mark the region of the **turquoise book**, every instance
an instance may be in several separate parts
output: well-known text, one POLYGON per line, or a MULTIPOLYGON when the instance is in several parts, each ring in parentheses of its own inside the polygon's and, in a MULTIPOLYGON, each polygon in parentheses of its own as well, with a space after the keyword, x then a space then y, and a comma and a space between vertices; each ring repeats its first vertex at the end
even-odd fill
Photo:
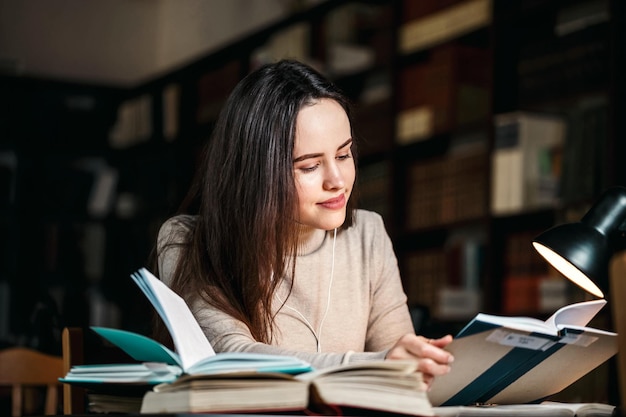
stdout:
POLYGON ((237 352, 222 353, 216 354, 185 301, 146 269, 142 268, 131 276, 134 281, 150 301, 168 329, 174 343, 175 351, 150 338, 140 334, 118 329, 102 327, 90 327, 95 333, 121 349, 137 362, 128 364, 102 364, 74 366, 61 381, 68 383, 92 384, 105 383, 133 383, 156 384, 173 381, 183 375, 205 375, 242 372, 249 373, 274 373, 297 374, 314 370, 309 363, 292 356, 237 352))
POLYGON ((461 406, 479 404, 520 404, 540 402, 559 392, 602 364, 618 352, 617 333, 588 327, 589 323, 604 306, 607 301, 600 299, 571 304, 561 308, 545 321, 530 317, 508 317, 479 313, 456 336, 446 348, 456 357, 449 374, 436 377, 428 393, 433 406, 461 406))

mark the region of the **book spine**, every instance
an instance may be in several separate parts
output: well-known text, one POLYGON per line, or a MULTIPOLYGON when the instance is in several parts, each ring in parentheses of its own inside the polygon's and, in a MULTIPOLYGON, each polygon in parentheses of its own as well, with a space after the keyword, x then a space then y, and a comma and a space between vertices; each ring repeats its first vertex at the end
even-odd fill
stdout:
POLYGON ((406 223, 407 229, 416 230, 480 218, 487 214, 487 189, 488 179, 487 174, 488 158, 484 150, 474 150, 465 152, 454 153, 424 161, 418 161, 409 168, 408 173, 406 223))
POLYGON ((397 101, 399 113, 396 120, 396 141, 401 145, 426 139, 438 134, 449 132, 456 127, 486 119, 490 108, 488 87, 490 78, 489 66, 484 64, 489 61, 489 52, 485 49, 453 43, 435 47, 425 60, 404 67, 399 74, 399 90, 397 101))
POLYGON ((399 50, 403 53, 411 53, 444 42, 485 26, 491 22, 491 0, 467 0, 404 24, 400 29, 399 38, 399 50))
POLYGON ((422 250, 410 253, 405 258, 403 276, 405 280, 405 287, 408 299, 408 304, 412 306, 421 306, 425 307, 430 311, 434 311, 437 305, 438 294, 443 284, 446 271, 446 264, 444 252, 437 250, 422 250))
POLYGON ((518 213, 524 210, 553 206, 557 203, 559 192, 558 187, 561 177, 561 159, 565 140, 566 122, 560 117, 535 113, 515 112, 495 116, 495 132, 494 151, 492 155, 492 163, 491 212, 495 215, 506 215, 518 213))

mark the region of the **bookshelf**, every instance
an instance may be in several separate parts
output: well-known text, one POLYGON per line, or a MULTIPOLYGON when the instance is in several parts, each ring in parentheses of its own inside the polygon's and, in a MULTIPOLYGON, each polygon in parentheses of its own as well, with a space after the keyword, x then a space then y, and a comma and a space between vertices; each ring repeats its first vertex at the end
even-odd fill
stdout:
POLYGON ((613 110, 622 105, 614 92, 623 83, 617 75, 623 59, 618 37, 623 35, 618 25, 620 5, 610 1, 463 1, 401 2, 395 80, 396 117, 394 152, 394 235, 403 276, 411 304, 426 305, 438 320, 462 322, 479 311, 542 316, 556 300, 572 301, 584 295, 557 283, 551 270, 544 266, 529 244, 533 235, 559 222, 579 218, 587 205, 606 187, 624 182, 623 170, 614 161, 612 150, 621 147, 613 129, 621 129, 613 110), (451 307, 460 302, 458 296, 448 297, 451 291, 479 301, 469 304, 465 312, 451 307), (410 288, 429 287, 430 301, 410 288), (467 253, 459 259, 458 249, 460 239, 467 253), (468 278, 458 279, 460 261, 468 278), (473 284, 478 273, 479 287, 473 284))
MULTIPOLYGON (((532 207, 528 204, 510 215, 497 216, 494 222, 493 235, 494 248, 504 248, 511 238, 506 231, 518 232, 512 224, 520 220, 529 231, 545 229, 556 223, 580 219, 592 201, 605 189, 612 185, 624 184, 626 177, 620 172, 611 150, 621 142, 615 134, 621 124, 612 109, 619 109, 621 99, 614 95, 614 90, 622 83, 616 78, 624 61, 619 42, 620 3, 609 1, 521 2, 506 6, 496 1, 494 12, 497 17, 494 26, 494 53, 501 57, 494 67, 495 83, 498 87, 494 97, 494 113, 498 117, 514 110, 559 119, 566 129, 562 144, 554 149, 558 152, 556 164, 551 160, 559 180, 553 202, 532 207), (511 40, 505 44, 496 40, 505 38, 511 40)), ((585 296, 567 285, 562 296, 576 299, 585 296)), ((506 287, 513 278, 500 268, 501 283, 506 287)), ((551 271, 544 271, 534 275, 549 284, 551 271)), ((549 142, 549 126, 541 130, 545 134, 540 138, 544 145, 549 142)), ((494 250, 494 258, 507 259, 501 250, 494 250)), ((541 292, 536 290, 535 299, 541 300, 541 292)), ((539 310, 531 306, 527 310, 531 313, 539 310)))
MULTIPOLYGON (((0 338, 12 342, 38 343, 42 331, 51 344, 37 348, 59 352, 61 326, 104 325, 148 333, 151 310, 129 279, 130 273, 147 263, 160 224, 175 211, 189 185, 201 148, 208 137, 225 99, 239 80, 262 63, 285 57, 302 59, 329 75, 358 105, 356 116, 362 123, 358 133, 364 144, 359 152, 364 161, 385 163, 391 145, 392 109, 391 88, 395 9, 393 1, 338 1, 317 3, 173 71, 129 88, 121 88, 6 75, 0 77, 3 94, 0 98, 0 167, 3 175, 0 220, 3 232, 2 247, 6 249, 0 279, 0 300, 10 300, 1 306, 0 338), (47 319, 45 325, 35 324, 34 312, 47 319)), ((364 205, 383 211, 388 199, 380 198, 380 189, 388 189, 387 167, 377 171, 374 163, 369 176, 364 175, 364 182, 371 183, 369 194, 363 186, 364 205)))
MULTIPOLYGON (((558 223, 578 220, 597 196, 607 187, 626 183, 625 171, 615 152, 624 150, 619 112, 623 107, 624 82, 619 75, 624 63, 622 20, 625 6, 621 2, 592 0, 565 1, 519 0, 401 2, 395 89, 397 102, 394 153, 395 212, 394 239, 410 303, 427 307, 433 317, 425 331, 438 335, 447 330, 453 332, 477 312, 545 317, 556 308, 586 296, 553 271, 532 249, 530 242, 536 234, 558 223), (458 154, 473 162, 462 170, 458 154), (468 111, 462 111, 464 94, 468 94, 468 111), (454 73, 455 59, 461 72, 454 73), (462 217, 453 216, 457 206, 462 217), (470 188, 468 201, 463 195, 470 188)), ((596 400, 616 402, 609 363, 588 376, 558 397, 564 401, 596 400)), ((611 329, 608 309, 598 325, 611 329)))
POLYGON ((261 63, 286 56, 299 58, 319 68, 349 94, 356 104, 355 127, 359 148, 359 195, 361 206, 382 213, 393 241, 410 303, 428 308, 433 319, 425 330, 435 336, 453 329, 478 312, 544 315, 558 299, 581 296, 558 284, 547 267, 537 263, 529 241, 533 234, 565 220, 578 219, 589 203, 607 186, 626 183, 626 167, 618 158, 626 153, 620 116, 624 108, 625 81, 621 75, 625 60, 623 18, 626 6, 619 0, 393 0, 338 0, 319 3, 169 73, 128 89, 2 76, 0 87, 9 93, 0 97, 0 165, 2 191, 3 271, 0 299, 25 300, 7 307, 8 333, 24 333, 39 297, 31 296, 34 286, 57 299, 63 324, 82 325, 95 321, 141 332, 149 322, 140 314, 142 298, 131 286, 128 274, 146 262, 159 225, 171 214, 187 189, 201 145, 208 137, 224 99, 237 82, 261 63), (496 121, 516 113, 556 116, 567 127, 562 146, 547 147, 540 161, 558 172, 559 192, 540 205, 520 205, 508 212, 495 212, 492 208, 496 179, 504 178, 492 164, 502 138, 496 121))
POLYGON ((489 254, 489 188, 490 174, 492 69, 493 51, 491 2, 484 0, 465 1, 401 2, 397 45, 395 90, 394 171, 396 216, 393 230, 399 262, 410 305, 426 308, 434 319, 433 332, 438 333, 461 323, 483 309, 492 296, 486 289, 489 254))

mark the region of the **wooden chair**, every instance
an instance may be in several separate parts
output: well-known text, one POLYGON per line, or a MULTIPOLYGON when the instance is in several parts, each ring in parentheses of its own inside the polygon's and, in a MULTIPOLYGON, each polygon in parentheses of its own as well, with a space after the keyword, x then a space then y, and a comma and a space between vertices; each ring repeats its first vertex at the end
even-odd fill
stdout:
MULTIPOLYGON (((72 366, 77 365, 84 364, 83 332, 81 328, 64 328, 62 335, 63 370, 65 375, 70 370, 72 366)), ((83 388, 68 384, 64 384, 63 389, 63 410, 65 415, 85 413, 85 391, 83 388)))
MULTIPOLYGON (((84 330, 78 327, 65 327, 62 333, 63 374, 65 375, 71 367, 76 365, 106 363, 133 363, 135 361, 118 348, 104 341, 92 331, 88 329, 84 330)), ((63 410, 65 415, 78 414, 83 414, 88 412, 86 405, 87 391, 83 388, 74 385, 64 384, 63 389, 63 410)))
POLYGON ((42 353, 32 349, 23 347, 13 347, 0 350, 0 385, 11 386, 12 416, 21 416, 23 411, 24 387, 46 386, 45 415, 57 414, 59 378, 64 376, 63 367, 63 361, 61 357, 42 353))

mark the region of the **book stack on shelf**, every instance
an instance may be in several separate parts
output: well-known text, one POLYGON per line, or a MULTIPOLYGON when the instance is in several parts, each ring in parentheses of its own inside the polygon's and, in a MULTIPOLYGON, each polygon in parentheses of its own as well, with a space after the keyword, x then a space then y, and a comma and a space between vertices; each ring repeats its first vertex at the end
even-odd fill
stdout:
POLYGON ((395 211, 403 215, 396 221, 401 271, 410 304, 426 306, 434 318, 444 321, 454 321, 473 316, 482 305, 481 283, 485 278, 484 272, 470 272, 466 266, 469 259, 469 242, 480 236, 481 246, 486 242, 484 230, 488 216, 491 94, 492 76, 492 54, 489 30, 492 23, 492 2, 488 0, 435 0, 419 2, 401 1, 400 26, 397 31, 397 62, 395 90, 395 157, 398 163, 393 177, 403 186, 396 188, 395 211), (452 243, 457 231, 468 226, 471 239, 452 243))
POLYGON ((491 194, 491 214, 496 215, 505 215, 543 208, 555 208, 559 200, 564 148, 567 130, 566 120, 562 116, 538 113, 520 112, 495 115, 494 123, 495 127, 494 149, 491 156, 492 173, 491 194))
POLYGON ((486 119, 489 112, 489 94, 490 66, 486 65, 489 61, 489 51, 483 48, 453 43, 433 48, 428 59, 404 66, 400 71, 399 78, 397 128, 396 139, 399 144, 405 144, 429 138, 435 135, 448 132, 457 127, 486 119))
POLYGON ((392 73, 391 66, 393 59, 394 11, 392 5, 388 3, 366 2, 349 2, 330 11, 323 22, 323 41, 316 44, 318 54, 325 58, 320 60, 326 63, 323 67, 325 73, 350 96, 354 99, 354 128, 360 157, 379 154, 389 150, 393 141, 392 73))
MULTIPOLYGON (((602 0, 591 0, 563 4, 559 6, 550 25, 541 24, 537 27, 551 28, 554 32, 545 34, 541 39, 525 43, 521 48, 518 69, 520 104, 526 105, 561 96, 572 96, 580 93, 606 87, 610 71, 609 61, 610 47, 606 40, 611 29, 609 25, 610 19, 609 2, 602 0)), ((542 19, 550 16, 545 14, 542 19)))
POLYGON ((390 204, 391 197, 390 193, 391 189, 391 169, 387 160, 370 163, 359 168, 358 187, 359 206, 365 209, 374 211, 381 215, 384 219, 388 219, 391 214, 392 208, 390 204))
POLYGON ((213 122, 216 120, 223 105, 232 90, 239 81, 242 75, 241 63, 237 60, 233 60, 223 64, 219 67, 208 71, 201 75, 197 81, 197 93, 196 124, 203 125, 213 122))
POLYGON ((457 152, 450 152, 444 156, 434 157, 429 160, 417 160, 409 167, 407 175, 406 198, 406 229, 411 230, 416 230, 452 224, 467 220, 473 220, 483 218, 487 213, 488 155, 485 148, 479 147, 457 152))
POLYGON ((403 23, 399 31, 398 49, 401 53, 406 54, 429 48, 435 45, 449 41, 487 26, 492 22, 492 0, 437 0, 435 1, 403 1, 403 10, 404 14, 403 23))
POLYGON ((404 279, 409 305, 414 306, 420 306, 427 309, 432 317, 440 321, 449 320, 455 321, 464 320, 476 314, 482 307, 481 283, 484 279, 485 267, 485 234, 473 229, 468 229, 452 233, 445 243, 443 249, 438 248, 414 250, 409 252, 405 255, 403 268, 405 272, 404 279))
POLYGON ((562 277, 558 277, 554 270, 533 250, 531 243, 533 238, 539 234, 542 230, 526 230, 509 234, 506 239, 504 253, 504 272, 502 286, 502 310, 504 314, 530 314, 534 312, 545 311, 555 305, 559 306, 568 303, 565 282, 562 277), (546 293, 545 300, 542 296, 542 287, 555 289, 546 293))
POLYGON ((566 141, 563 151, 563 164, 561 181, 559 185, 561 203, 565 205, 574 205, 588 202, 610 186, 610 175, 606 168, 607 162, 611 160, 609 150, 608 139, 610 134, 608 124, 610 115, 607 97, 597 95, 583 99, 569 109, 566 115, 568 126, 566 141))
POLYGON ((442 288, 446 274, 446 258, 444 252, 437 248, 435 249, 426 249, 411 251, 404 256, 403 261, 403 279, 405 291, 407 294, 408 304, 412 306, 421 306, 427 308, 430 312, 437 309, 439 293, 442 288))
POLYGON ((469 228, 465 230, 460 229, 451 233, 444 245, 444 249, 446 268, 446 274, 440 286, 436 308, 432 310, 436 317, 442 320, 464 320, 477 314, 482 308, 482 300, 481 283, 484 279, 485 265, 485 233, 477 228, 469 228))
POLYGON ((109 143, 112 148, 120 149, 128 148, 147 141, 153 136, 153 97, 149 94, 142 94, 135 97, 124 100, 118 107, 116 121, 109 132, 109 143))

